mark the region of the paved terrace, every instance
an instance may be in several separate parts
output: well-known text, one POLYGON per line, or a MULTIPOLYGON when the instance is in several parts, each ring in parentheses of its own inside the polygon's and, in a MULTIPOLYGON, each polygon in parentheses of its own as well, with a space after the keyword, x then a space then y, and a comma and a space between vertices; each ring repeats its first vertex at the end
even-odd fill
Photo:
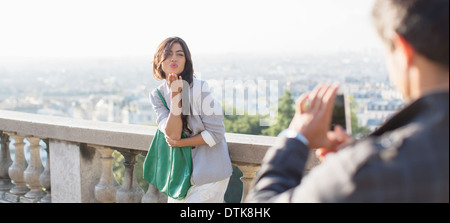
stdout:
MULTIPOLYGON (((137 154, 146 155, 157 128, 150 126, 119 124, 40 115, 0 110, 0 133, 1 139, 0 162, 0 203, 28 203, 32 202, 53 203, 69 202, 80 203, 95 203, 99 202, 108 203, 132 203, 147 202, 152 203, 167 202, 167 197, 150 184, 146 194, 138 184, 135 170, 137 154), (122 186, 118 185, 113 173, 113 154, 115 150, 123 154, 125 171, 122 186), (43 164, 40 157, 41 141, 46 144, 47 162, 43 164), (12 160, 9 151, 10 138, 14 138, 15 154, 12 160), (23 151, 28 148, 30 152, 30 163, 26 161, 23 151), (25 146, 25 140, 29 142, 29 146, 25 146)), ((232 163, 242 171, 242 199, 244 199, 266 152, 277 141, 274 137, 226 133, 226 138, 232 163)), ((308 165, 308 169, 315 165, 317 161, 312 159, 308 165)))

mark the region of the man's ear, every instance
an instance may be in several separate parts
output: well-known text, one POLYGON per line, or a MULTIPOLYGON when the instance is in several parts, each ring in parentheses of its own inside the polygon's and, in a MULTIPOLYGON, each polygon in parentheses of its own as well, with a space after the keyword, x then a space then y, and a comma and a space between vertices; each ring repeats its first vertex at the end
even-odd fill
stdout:
POLYGON ((412 63, 414 58, 415 51, 414 49, 408 41, 402 36, 396 33, 395 33, 392 38, 392 42, 394 46, 394 50, 396 51, 397 57, 400 57, 398 62, 402 62, 405 67, 405 68, 411 66, 412 63))

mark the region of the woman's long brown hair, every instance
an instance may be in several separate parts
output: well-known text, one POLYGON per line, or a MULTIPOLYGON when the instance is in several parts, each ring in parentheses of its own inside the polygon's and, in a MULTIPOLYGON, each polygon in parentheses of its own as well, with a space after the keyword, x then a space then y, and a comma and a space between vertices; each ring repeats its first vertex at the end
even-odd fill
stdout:
MULTIPOLYGON (((193 81, 194 74, 193 65, 192 61, 191 54, 187 45, 184 40, 178 37, 169 37, 162 42, 158 47, 156 52, 154 56, 153 65, 153 76, 158 80, 166 80, 166 75, 162 68, 162 64, 168 57, 170 53, 172 46, 176 43, 180 44, 184 52, 185 58, 185 64, 184 69, 181 74, 182 79, 190 85, 193 81)), ((183 113, 181 116, 183 125, 183 131, 192 134, 192 130, 188 126, 187 120, 188 116, 183 113)), ((182 90, 188 90, 187 88, 182 90)), ((190 107, 188 104, 188 108, 190 107)))

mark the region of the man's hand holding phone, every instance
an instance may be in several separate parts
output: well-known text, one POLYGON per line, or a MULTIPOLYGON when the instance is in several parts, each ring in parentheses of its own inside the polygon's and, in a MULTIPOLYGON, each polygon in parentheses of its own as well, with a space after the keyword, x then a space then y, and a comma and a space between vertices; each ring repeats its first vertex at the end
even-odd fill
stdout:
POLYGON ((301 133, 309 142, 309 147, 312 149, 317 149, 316 154, 322 161, 326 154, 331 152, 335 152, 340 148, 353 142, 354 140, 341 126, 336 125, 333 131, 330 131, 330 127, 332 123, 332 116, 338 89, 338 85, 318 85, 312 92, 301 95, 296 103, 296 112, 289 128, 301 133))
POLYGON ((343 91, 337 94, 334 104, 332 119, 330 129, 331 131, 327 133, 328 139, 339 145, 335 148, 318 148, 315 152, 317 158, 322 162, 324 161, 326 155, 330 153, 334 153, 338 151, 338 150, 347 146, 354 142, 354 138, 349 134, 351 131, 351 123, 350 106, 347 99, 346 95, 343 91))
POLYGON ((334 102, 338 88, 338 85, 330 85, 319 85, 311 92, 300 96, 296 103, 296 111, 293 119, 288 129, 296 130, 295 131, 300 133, 308 140, 310 148, 333 148, 337 146, 336 142, 329 139, 327 135, 331 124, 332 115, 334 102))

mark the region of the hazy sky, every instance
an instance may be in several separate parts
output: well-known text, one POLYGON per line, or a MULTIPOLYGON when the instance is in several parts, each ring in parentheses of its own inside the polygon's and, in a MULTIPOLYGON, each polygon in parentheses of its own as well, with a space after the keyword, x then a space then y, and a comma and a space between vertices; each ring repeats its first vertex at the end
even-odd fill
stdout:
POLYGON ((153 55, 157 45, 169 36, 180 36, 186 41, 193 54, 252 53, 268 53, 278 54, 287 52, 294 53, 346 50, 355 50, 379 47, 379 41, 370 22, 370 10, 374 0, 249 0, 228 0, 224 1, 204 0, 172 0, 168 1, 130 0, 0 0, 0 56, 120 56, 153 55))

